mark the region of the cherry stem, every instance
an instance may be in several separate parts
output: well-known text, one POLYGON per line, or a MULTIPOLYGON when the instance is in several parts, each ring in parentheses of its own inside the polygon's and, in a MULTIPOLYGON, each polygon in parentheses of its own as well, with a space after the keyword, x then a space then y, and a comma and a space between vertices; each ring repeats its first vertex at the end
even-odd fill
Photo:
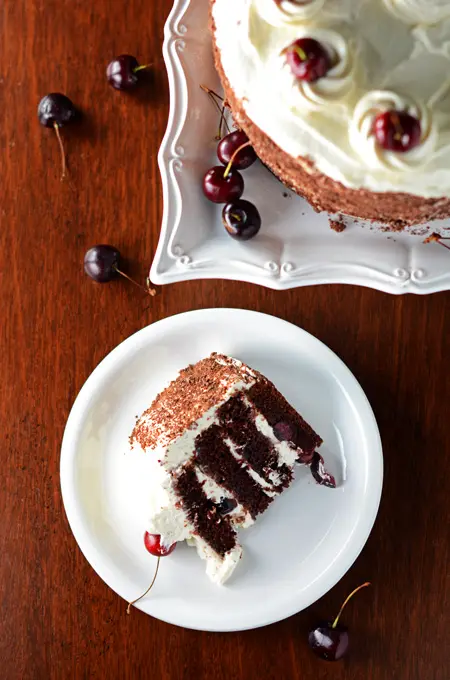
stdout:
POLYGON ((114 268, 117 272, 117 273, 125 278, 136 286, 143 290, 148 294, 153 297, 156 295, 156 290, 149 285, 149 280, 147 280, 147 284, 148 285, 144 286, 137 282, 121 270, 116 266, 114 266, 114 268))
POLYGON ((61 155, 61 182, 65 178, 67 166, 66 165, 66 160, 65 151, 60 132, 58 123, 54 122, 53 125, 56 135, 60 149, 61 155))
POLYGON ((148 64, 144 65, 140 65, 134 68, 133 71, 134 74, 139 72, 140 71, 150 68, 153 65, 151 64, 148 64))
POLYGON ((221 101, 222 102, 224 102, 224 98, 208 87, 204 85, 200 85, 200 88, 209 95, 211 95, 215 97, 221 101))
POLYGON ((213 104, 220 114, 219 126, 218 133, 215 138, 218 142, 222 137, 222 127, 224 123, 228 133, 230 133, 230 129, 227 121, 225 117, 225 110, 227 107, 226 103, 223 98, 216 93, 205 85, 200 85, 200 88, 205 92, 206 92, 213 104), (217 100, 219 100, 222 104, 221 106, 217 100))
POLYGON ((357 592, 363 588, 371 585, 371 583, 370 582, 366 582, 358 587, 347 597, 340 610, 337 616, 332 625, 332 628, 335 629, 338 623, 342 613, 349 601, 357 592))
POLYGON ((304 50, 297 45, 296 44, 293 48, 294 51, 300 59, 303 62, 307 60, 307 56, 304 50))
POLYGON ((239 152, 248 147, 251 146, 251 142, 249 141, 242 145, 233 153, 227 166, 224 175, 224 179, 226 179, 231 170, 233 164, 235 159, 239 153, 239 152))
POLYGON ((127 612, 128 616, 129 615, 131 611, 131 607, 146 596, 149 593, 153 586, 156 580, 159 568, 160 560, 160 556, 158 556, 157 561, 157 563, 155 573, 152 581, 150 585, 144 593, 140 596, 134 600, 128 603, 127 612))
POLYGON ((403 129, 400 123, 399 115, 395 112, 394 112, 390 114, 390 119, 395 128, 394 139, 398 141, 401 141, 403 137, 403 129))
POLYGON ((450 237, 444 237, 438 236, 440 235, 436 233, 432 233, 429 237, 425 239, 424 243, 426 244, 434 242, 447 249, 450 250, 450 247, 444 243, 442 242, 449 239, 450 241, 450 237))
POLYGON ((219 122, 219 126, 218 133, 216 137, 216 141, 217 141, 221 140, 222 136, 222 128, 223 124, 225 124, 227 128, 228 134, 230 131, 230 129, 225 118, 225 105, 223 105, 221 109, 221 114, 219 122))
POLYGON ((437 243, 443 247, 449 250, 450 250, 450 246, 444 243, 443 242, 440 238, 439 240, 436 240, 437 243))

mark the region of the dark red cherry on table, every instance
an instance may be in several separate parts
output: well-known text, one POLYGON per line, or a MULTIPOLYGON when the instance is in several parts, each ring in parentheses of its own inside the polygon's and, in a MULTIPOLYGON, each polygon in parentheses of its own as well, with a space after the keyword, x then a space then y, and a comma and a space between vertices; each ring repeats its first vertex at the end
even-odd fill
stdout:
POLYGON ((66 95, 59 93, 50 93, 42 98, 39 103, 37 113, 40 124, 54 129, 60 149, 61 157, 61 179, 64 179, 66 172, 66 156, 64 146, 60 132, 60 128, 72 122, 78 118, 79 114, 73 103, 66 95))
POLYGON ((89 249, 86 253, 84 259, 84 269, 87 275, 98 283, 108 283, 118 276, 119 272, 118 270, 121 254, 115 247, 104 244, 100 244, 89 249))
POLYGON ((348 630, 346 627, 339 625, 334 628, 332 626, 332 621, 320 623, 320 624, 310 631, 308 639, 309 644, 313 651, 324 660, 333 661, 338 661, 348 652, 349 644, 349 639, 348 630))
POLYGON ((247 136, 241 129, 230 133, 223 138, 218 145, 217 154, 220 162, 227 166, 231 161, 233 167, 239 170, 243 170, 248 168, 256 161, 257 157, 256 153, 251 145, 247 136))
POLYGON ((146 548, 148 552, 154 556, 161 557, 167 556, 171 554, 175 549, 177 544, 175 543, 169 546, 167 546, 161 542, 161 536, 157 534, 152 534, 148 532, 145 532, 144 537, 144 543, 146 548))
POLYGON ((62 127, 68 124, 77 118, 78 112, 73 103, 66 95, 59 93, 50 93, 42 98, 38 106, 38 119, 42 126, 49 127, 62 127))
POLYGON ((419 119, 404 111, 388 110, 377 115, 374 122, 373 131, 377 142, 383 149, 391 151, 403 153, 409 151, 421 143, 421 125, 419 119))
POLYGON ((215 203, 226 203, 237 200, 242 196, 244 189, 244 181, 241 174, 232 167, 227 174, 227 169, 222 166, 215 166, 206 173, 203 180, 203 191, 206 197, 209 200, 215 203))
POLYGON ((148 65, 141 66, 133 55, 123 54, 113 59, 108 65, 106 72, 107 80, 111 86, 118 90, 125 90, 132 89, 138 85, 139 81, 139 74, 144 70, 148 68, 148 65))
POLYGON ((367 581, 354 590, 345 600, 335 620, 322 622, 309 631, 308 640, 309 645, 316 655, 325 660, 330 661, 337 661, 344 657, 347 653, 349 648, 349 636, 348 629, 344 626, 338 623, 344 609, 352 597, 360 590, 370 585, 367 581))
POLYGON ((126 274, 119 266, 121 258, 120 252, 114 246, 102 244, 91 247, 86 253, 84 259, 84 269, 86 274, 91 278, 98 283, 108 283, 120 275, 129 281, 149 295, 153 297, 156 295, 156 291, 151 285, 150 279, 147 279, 145 287, 126 274))
POLYGON ((326 75, 332 66, 330 57, 328 53, 321 43, 312 38, 305 37, 297 40, 287 47, 283 52, 294 76, 299 80, 307 82, 313 82, 326 75))
POLYGON ((261 217, 256 207, 251 202, 241 199, 226 204, 223 209, 222 216, 222 220, 226 230, 230 236, 238 240, 245 241, 251 239, 259 232, 261 225, 261 217))

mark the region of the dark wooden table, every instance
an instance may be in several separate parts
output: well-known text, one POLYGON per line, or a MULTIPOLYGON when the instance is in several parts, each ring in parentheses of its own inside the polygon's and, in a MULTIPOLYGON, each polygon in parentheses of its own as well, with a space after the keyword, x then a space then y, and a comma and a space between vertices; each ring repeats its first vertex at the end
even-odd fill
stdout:
POLYGON ((108 678, 172 680, 334 679, 339 680, 449 680, 449 622, 450 370, 450 293, 424 297, 395 297, 356 287, 328 286, 278 293, 246 284, 215 281, 173 285, 152 301, 124 281, 103 287, 93 284, 82 272, 84 250, 98 241, 116 244, 130 260, 129 271, 144 281, 157 243, 162 207, 157 151, 167 122, 168 90, 161 49, 164 22, 171 5, 171 0, 5 0, 0 6, 0 162, 1 388, 0 429, 3 444, 0 493, 0 586, 1 590, 0 677, 6 680, 58 680, 108 678), (278 315, 312 332, 342 357, 360 381, 374 407, 384 443, 386 479, 378 521, 362 555, 341 582, 312 608, 269 628, 234 634, 211 634, 178 629, 136 612, 127 618, 123 603, 96 575, 78 549, 66 521, 59 486, 59 451, 66 418, 79 389, 99 361, 116 345, 143 326, 177 312, 213 306, 239 306, 278 315), (374 586, 350 606, 345 617, 353 632, 353 652, 346 662, 330 666, 314 657, 306 645, 306 630, 318 617, 331 615, 354 585, 370 579, 374 586), (41 95, 54 90, 67 93, 86 115, 81 126, 63 131, 70 162, 71 182, 60 183, 58 147, 53 132, 39 127, 35 111, 41 95), (109 89, 103 73, 109 58, 126 50, 154 64, 153 86, 132 97, 109 89))

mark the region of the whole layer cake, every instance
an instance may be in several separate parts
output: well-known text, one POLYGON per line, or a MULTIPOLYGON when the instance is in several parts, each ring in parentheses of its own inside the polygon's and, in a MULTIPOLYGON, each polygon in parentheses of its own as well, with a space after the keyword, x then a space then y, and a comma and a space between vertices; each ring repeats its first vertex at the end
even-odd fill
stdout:
POLYGON ((260 158, 282 181, 307 199, 316 210, 346 214, 402 227, 450 216, 450 0, 210 0, 215 61, 236 123, 247 133, 260 158))
POLYGON ((295 464, 307 465, 316 482, 331 487, 335 486, 334 478, 325 470, 322 458, 316 450, 323 441, 277 390, 269 380, 239 361, 223 355, 213 355, 184 370, 155 400, 138 421, 131 437, 131 444, 142 448, 149 457, 150 466, 149 491, 151 506, 148 531, 161 536, 161 543, 167 546, 185 540, 195 545, 200 556, 206 560, 206 571, 212 581, 221 584, 229 578, 241 557, 242 549, 238 541, 237 530, 250 526, 293 481, 295 464))

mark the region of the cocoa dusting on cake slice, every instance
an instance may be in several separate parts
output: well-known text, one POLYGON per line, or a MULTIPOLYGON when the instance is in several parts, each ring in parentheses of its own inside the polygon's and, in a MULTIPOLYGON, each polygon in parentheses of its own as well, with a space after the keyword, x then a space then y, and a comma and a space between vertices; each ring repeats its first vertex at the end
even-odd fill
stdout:
POLYGON ((257 429, 254 419, 256 414, 251 407, 246 404, 242 395, 238 395, 229 399, 218 411, 217 415, 227 437, 236 447, 238 452, 261 477, 270 484, 274 484, 269 476, 275 471, 280 478, 279 486, 283 487, 288 486, 292 479, 292 472, 287 466, 279 463, 278 455, 269 439, 257 429))
POLYGON ((227 516, 220 515, 217 508, 206 496, 195 472, 194 466, 190 464, 185 467, 174 483, 174 487, 180 498, 184 509, 189 520, 193 525, 198 534, 218 555, 223 556, 236 546, 236 535, 227 516))
POLYGON ((289 441, 302 452, 299 456, 301 462, 310 463, 315 450, 322 444, 322 439, 286 400, 270 382, 266 380, 266 383, 258 382, 249 389, 248 398, 265 418, 273 429, 276 437, 281 441, 289 441))
POLYGON ((234 458, 224 440, 227 436, 226 431, 218 425, 214 424, 198 436, 195 441, 196 463, 203 472, 209 476, 219 485, 229 491, 253 518, 265 511, 272 499, 265 493, 260 485, 252 479, 242 464, 234 458))
POLYGON ((227 392, 234 382, 238 381, 251 384, 254 379, 248 369, 242 370, 240 366, 233 363, 230 358, 213 352, 211 356, 181 371, 178 377, 164 390, 158 395, 150 407, 143 415, 133 431, 130 439, 139 443, 143 449, 150 448, 158 444, 166 443, 182 435, 184 431, 193 425, 204 413, 224 399, 227 392))

